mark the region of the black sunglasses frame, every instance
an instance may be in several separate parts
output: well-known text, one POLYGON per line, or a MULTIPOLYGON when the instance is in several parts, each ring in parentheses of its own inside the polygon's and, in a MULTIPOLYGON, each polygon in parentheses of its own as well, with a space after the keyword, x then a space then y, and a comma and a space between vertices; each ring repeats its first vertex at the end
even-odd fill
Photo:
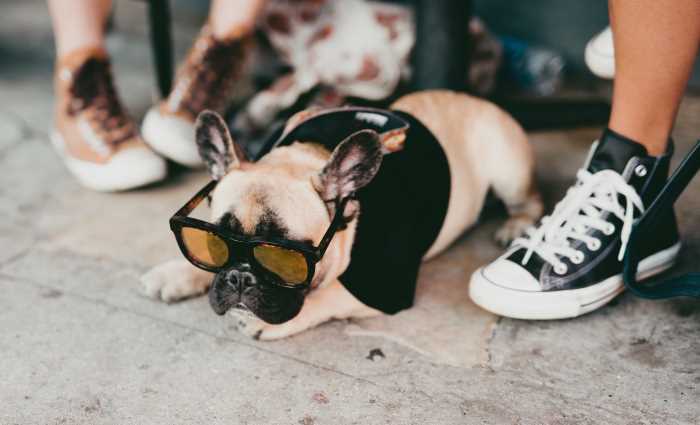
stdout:
POLYGON ((325 203, 335 203, 335 213, 328 228, 324 234, 318 246, 306 243, 280 238, 249 238, 234 234, 212 223, 190 217, 191 212, 205 199, 206 199, 216 186, 218 181, 212 180, 200 190, 182 207, 170 218, 169 222, 180 249, 189 262, 201 269, 215 273, 223 270, 234 262, 234 256, 230 255, 226 263, 221 266, 211 266, 198 260, 189 252, 183 238, 182 229, 186 227, 200 229, 216 235, 226 242, 229 252, 244 253, 235 259, 245 258, 255 267, 278 278, 275 284, 282 287, 289 288, 302 289, 310 287, 315 271, 316 264, 322 259, 336 232, 345 228, 346 221, 344 215, 345 207, 350 200, 355 199, 354 194, 343 199, 324 201, 325 203), (278 276, 258 262, 253 255, 253 248, 260 245, 271 245, 297 252, 303 255, 307 264, 307 277, 303 282, 296 284, 284 282, 278 276))

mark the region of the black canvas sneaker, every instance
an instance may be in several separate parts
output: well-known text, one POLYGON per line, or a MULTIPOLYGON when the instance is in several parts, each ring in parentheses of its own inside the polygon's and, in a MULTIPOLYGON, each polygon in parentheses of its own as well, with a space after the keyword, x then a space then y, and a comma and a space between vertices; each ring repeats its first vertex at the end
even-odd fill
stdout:
MULTIPOLYGON (((476 304, 499 315, 524 319, 556 319, 574 317, 590 312, 606 304, 623 291, 622 261, 634 220, 643 212, 662 188, 668 176, 672 149, 671 143, 665 155, 658 157, 649 156, 643 146, 608 129, 592 147, 585 167, 577 172, 577 180, 551 214, 543 218, 536 228, 528 229, 526 236, 516 239, 506 253, 490 264, 477 270, 471 277, 470 296, 476 304)), ((661 222, 654 238, 642 241, 638 248, 642 259, 638 271, 638 279, 647 278, 668 269, 674 264, 680 249, 679 237, 674 212, 670 210, 661 222)))

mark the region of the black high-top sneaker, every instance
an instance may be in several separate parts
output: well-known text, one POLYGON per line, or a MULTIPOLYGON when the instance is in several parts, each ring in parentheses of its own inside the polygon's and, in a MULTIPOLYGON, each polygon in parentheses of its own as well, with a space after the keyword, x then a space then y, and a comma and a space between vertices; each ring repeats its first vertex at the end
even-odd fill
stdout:
MULTIPOLYGON (((529 229, 524 237, 516 239, 506 253, 490 264, 476 271, 471 277, 470 296, 474 302, 485 309, 500 315, 524 319, 554 319, 574 317, 590 312, 606 304, 623 291, 622 261, 633 223, 650 204, 666 182, 673 147, 671 142, 666 153, 659 157, 649 156, 643 146, 610 130, 605 130, 600 140, 593 145, 585 167, 577 172, 577 180, 551 214, 543 218, 536 228, 529 229)), ((643 246, 638 247, 642 259, 638 271, 639 279, 650 277, 672 267, 677 257, 680 246, 675 214, 671 210, 662 221, 654 238, 642 241, 643 246)))

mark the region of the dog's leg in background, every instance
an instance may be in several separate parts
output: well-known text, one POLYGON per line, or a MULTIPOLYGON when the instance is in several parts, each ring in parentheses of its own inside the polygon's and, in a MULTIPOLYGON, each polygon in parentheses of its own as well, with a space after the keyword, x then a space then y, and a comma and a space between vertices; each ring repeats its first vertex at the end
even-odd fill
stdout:
POLYGON ((534 224, 541 216, 543 212, 543 206, 541 198, 534 185, 534 183, 529 185, 524 185, 518 189, 501 187, 501 192, 494 185, 494 190, 499 198, 504 202, 509 214, 508 220, 499 228, 495 234, 495 239, 504 246, 523 234, 527 228, 534 224))
POLYGON ((496 196, 504 202, 510 217, 496 233, 495 238, 499 243, 506 245, 511 241, 524 233, 525 229, 534 224, 541 216, 543 212, 543 203, 535 182, 534 153, 523 130, 514 121, 505 123, 499 135, 501 140, 490 140, 494 147, 490 153, 490 176, 491 186, 496 196))
POLYGON ((280 77, 268 88, 258 93, 249 101, 244 110, 236 118, 235 127, 249 131, 257 131, 271 124, 279 113, 285 109, 290 107, 305 93, 312 89, 318 83, 315 78, 308 76, 304 77, 297 72, 293 72, 280 77))
POLYGON ((165 302, 173 302, 200 295, 205 294, 212 282, 213 276, 211 273, 197 268, 192 265, 185 259, 176 259, 164 263, 155 267, 141 277, 141 291, 148 297, 161 300, 165 302))

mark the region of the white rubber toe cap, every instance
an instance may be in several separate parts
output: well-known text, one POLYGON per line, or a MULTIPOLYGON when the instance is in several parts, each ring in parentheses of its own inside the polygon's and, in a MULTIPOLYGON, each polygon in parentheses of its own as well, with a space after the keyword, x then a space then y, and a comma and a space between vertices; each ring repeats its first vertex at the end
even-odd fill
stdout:
MULTIPOLYGON (((512 250, 486 267, 476 270, 470 280, 469 294, 474 303, 493 313, 511 318, 543 320, 560 319, 575 317, 591 312, 603 306, 624 290, 625 287, 621 273, 611 276, 596 283, 578 288, 541 291, 537 282, 527 271, 518 264, 505 260, 512 250)), ((680 249, 680 242, 640 261, 637 279, 644 279, 664 271, 674 264, 680 249)))
POLYGON ((161 114, 157 107, 152 107, 148 112, 143 122, 141 131, 143 140, 157 152, 166 157, 180 164, 193 168, 201 167, 203 163, 198 151, 195 139, 195 129, 194 124, 181 118, 174 116, 168 116, 161 114))
POLYGON ((520 265, 506 259, 502 257, 485 267, 481 270, 482 276, 493 284, 509 289, 521 291, 541 291, 541 287, 538 281, 524 268, 520 265))
POLYGON ((55 131, 51 137, 53 143, 68 168, 81 184, 93 190, 107 192, 128 190, 150 184, 164 179, 167 173, 167 165, 164 159, 145 146, 125 149, 114 155, 106 164, 100 164, 71 157, 64 152, 61 136, 55 131))
POLYGON ((614 78, 615 70, 614 47, 612 32, 610 26, 588 42, 585 51, 585 61, 592 73, 599 77, 609 79, 614 78))

